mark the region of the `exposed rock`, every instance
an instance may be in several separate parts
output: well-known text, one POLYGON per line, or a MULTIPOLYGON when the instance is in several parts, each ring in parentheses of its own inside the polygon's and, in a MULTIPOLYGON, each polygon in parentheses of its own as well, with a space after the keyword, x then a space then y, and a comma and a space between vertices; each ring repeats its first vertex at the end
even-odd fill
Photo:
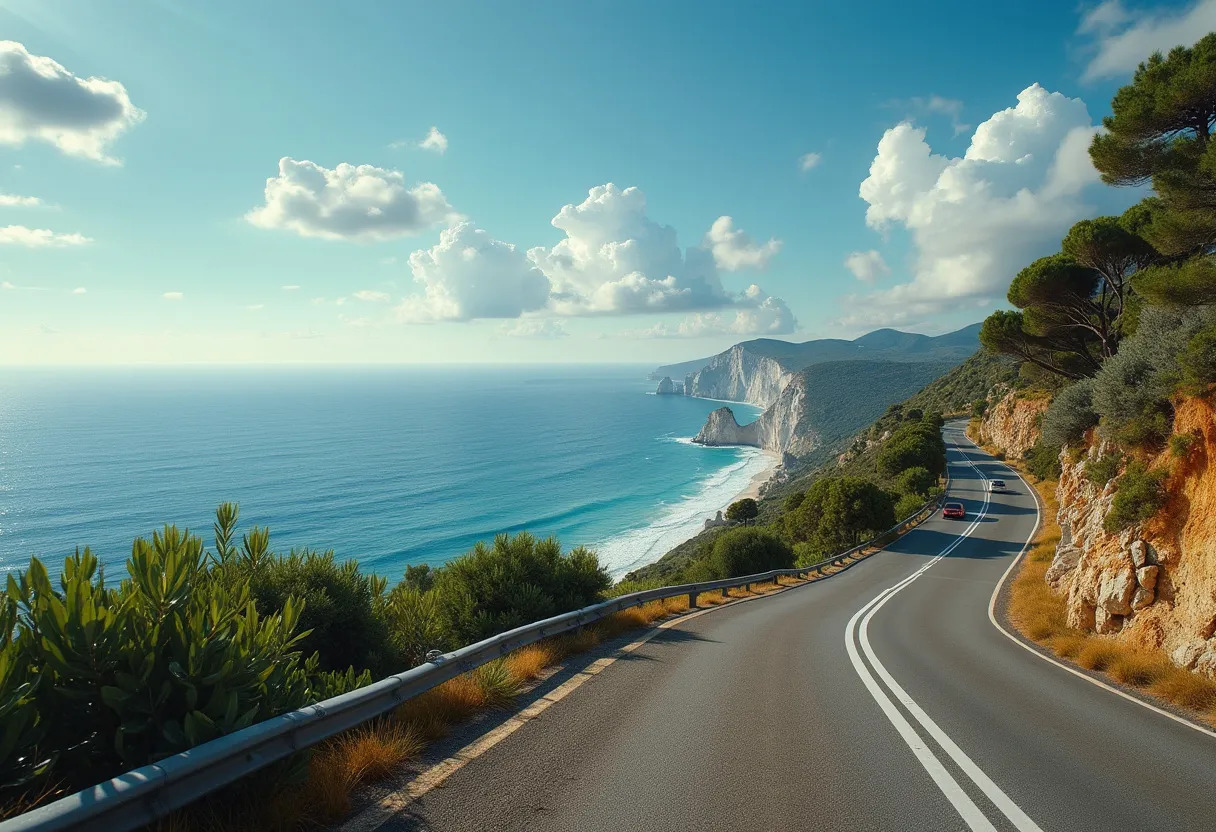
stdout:
POLYGON ((1066 623, 1071 628, 1086 631, 1091 631, 1095 629, 1096 615, 1096 607, 1091 603, 1084 602, 1074 603, 1070 602, 1066 609, 1066 623))
POLYGON ((693 396, 694 377, 693 373, 685 376, 682 393, 686 396, 693 396))
POLYGON ((1147 541, 1137 539, 1131 543, 1129 549, 1129 553, 1135 567, 1138 569, 1150 564, 1155 563, 1155 554, 1147 541))
POLYGON ((1206 642, 1201 640, 1194 640, 1181 643, 1170 653, 1171 660, 1178 666, 1189 669, 1193 668, 1196 663, 1207 648, 1206 642))
POLYGON ((723 445, 742 445, 759 446, 758 421, 742 426, 737 423, 732 410, 728 407, 720 407, 709 414, 706 423, 692 441, 699 444, 714 446, 723 445))
POLYGON ((1125 615, 1132 611, 1130 601, 1136 587, 1136 577, 1134 571, 1129 564, 1123 568, 1106 572, 1099 586, 1098 597, 1099 606, 1112 614, 1125 615))
POLYGON ((1160 567, 1155 565, 1147 565, 1136 569, 1136 580, 1140 587, 1149 590, 1155 590, 1157 580, 1160 567))
POLYGON ((1216 645, 1209 643, 1197 659, 1194 665, 1195 671, 1210 678, 1216 679, 1216 645))
POLYGON ((1011 458, 1020 458, 1038 441, 1040 434, 1040 417, 1050 404, 1047 398, 1025 398, 1011 390, 993 403, 991 400, 980 423, 979 436, 981 443, 994 445, 1011 458))
POLYGON ((706 398, 746 402, 762 407, 767 407, 777 400, 791 375, 774 359, 759 355, 739 344, 711 359, 707 366, 691 376, 692 382, 691 388, 686 384, 686 394, 706 398))
POLYGON ((1155 599, 1155 591, 1152 589, 1147 589, 1143 587, 1138 587, 1134 593, 1131 602, 1132 611, 1137 611, 1146 608, 1154 603, 1155 599))
POLYGON ((1076 567, 1083 552, 1077 547, 1061 545, 1057 550, 1050 565, 1045 574, 1046 581, 1054 589, 1060 592, 1062 583, 1076 567))
POLYGON ((1094 630, 1100 634, 1112 634, 1117 633, 1122 629, 1123 619, 1122 615, 1114 614, 1110 613, 1102 607, 1097 607, 1095 614, 1095 619, 1094 630))
POLYGON ((668 376, 664 376, 659 383, 659 384, 655 394, 664 395, 674 394, 674 384, 672 379, 668 376))
POLYGON ((796 457, 805 455, 819 446, 820 436, 806 418, 807 392, 804 376, 798 375, 787 385, 776 402, 765 410, 757 420, 746 425, 739 425, 730 407, 719 408, 710 414, 705 425, 693 440, 699 444, 714 445, 749 445, 796 457))

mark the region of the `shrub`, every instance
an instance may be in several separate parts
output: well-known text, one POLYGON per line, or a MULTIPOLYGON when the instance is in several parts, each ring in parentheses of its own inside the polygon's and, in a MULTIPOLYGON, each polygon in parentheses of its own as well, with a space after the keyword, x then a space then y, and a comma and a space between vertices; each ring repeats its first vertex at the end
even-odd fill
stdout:
MULTIPOLYGON (((10 574, 0 616, 0 689, 10 693, 2 701, 5 731, 0 746, 0 768, 7 782, 60 781, 68 788, 78 788, 181 751, 289 710, 370 681, 368 674, 319 672, 317 657, 301 657, 299 623, 304 604, 290 597, 279 612, 259 614, 236 559, 221 552, 208 556, 200 540, 169 525, 150 540, 136 539, 127 566, 129 578, 116 587, 107 585, 89 549, 67 558, 56 590, 43 563, 34 558, 26 570, 10 574), (26 686, 22 673, 39 682, 26 686)), ((253 544, 248 554, 259 554, 258 533, 245 536, 253 544)))
POLYGON ((923 503, 932 487, 937 484, 937 476, 924 467, 916 466, 902 471, 894 480, 895 489, 899 494, 918 496, 923 503))
POLYGON ((249 573, 250 590, 261 614, 281 612, 291 597, 304 604, 299 623, 300 631, 308 633, 301 639, 300 648, 306 653, 317 652, 322 670, 334 670, 353 665, 381 677, 401 668, 388 643, 388 633, 381 611, 386 581, 374 575, 361 573, 356 562, 337 563, 333 552, 302 551, 279 557, 270 556, 249 573))
POLYGON ((1189 455, 1191 450, 1199 439, 1200 435, 1196 432, 1190 432, 1188 433, 1171 435, 1169 442, 1170 451, 1172 456, 1179 459, 1184 459, 1189 455))
POLYGON ((479 542, 472 551, 455 559, 437 571, 433 590, 446 626, 457 644, 468 644, 518 626, 595 603, 612 583, 592 551, 579 546, 564 555, 556 538, 539 540, 524 531, 514 536, 499 534, 490 546, 479 542))
POLYGON ((909 468, 923 467, 935 475, 945 470, 945 448, 938 426, 931 421, 923 421, 903 423, 885 443, 877 458, 879 471, 885 477, 892 477, 909 468))
POLYGON ((988 407, 988 403, 986 399, 980 399, 973 402, 971 408, 971 417, 980 418, 986 413, 988 407))
POLYGON ((726 512, 726 519, 735 522, 744 522, 756 518, 759 513, 759 509, 756 500, 749 498, 745 498, 734 502, 729 505, 726 512))
POLYGON ((928 498, 916 494, 908 493, 904 493, 895 504, 894 513, 897 522, 907 518, 911 516, 919 510, 926 502, 928 498))
POLYGON ((894 502, 891 495, 869 481, 858 477, 822 478, 813 484, 797 512, 787 518, 787 530, 793 542, 806 542, 819 551, 829 553, 849 548, 871 534, 884 530, 894 524, 894 502))
POLYGON ((716 578, 736 577, 779 569, 791 568, 794 564, 794 556, 790 547, 778 537, 765 530, 752 527, 730 529, 716 540, 706 564, 716 578))
POLYGON ((1065 445, 1075 445, 1081 440, 1088 429, 1097 425, 1099 418, 1093 406, 1093 379, 1083 379, 1065 388, 1058 393, 1043 416, 1041 434, 1041 441, 1046 448, 1053 448, 1057 451, 1065 445))
POLYGON ((1165 472, 1149 470, 1141 461, 1132 460, 1118 481, 1111 509, 1104 522, 1105 529, 1112 534, 1148 520, 1158 512, 1164 504, 1166 496, 1164 486, 1165 472))
POLYGON ((1181 370, 1181 390, 1194 395, 1205 394, 1216 381, 1216 326, 1209 326, 1194 335, 1188 342, 1178 359, 1181 370))
POLYGON ((1110 452, 1088 461, 1084 464, 1084 473, 1087 479, 1096 486, 1103 487, 1112 479, 1116 477, 1124 461, 1123 455, 1117 452, 1110 452))
POLYGON ((805 492, 800 491, 789 494, 786 498, 783 505, 783 509, 787 513, 796 511, 806 497, 805 492))
POLYGON ((393 672, 407 669, 421 664, 430 650, 437 649, 445 652, 457 646, 454 638, 443 616, 435 592, 423 592, 404 580, 389 593, 381 609, 392 653, 400 664, 393 672))
POLYGON ((1059 448, 1048 444, 1041 437, 1036 444, 1025 453, 1024 460, 1028 471, 1040 480, 1055 480, 1059 478, 1062 472, 1059 457, 1059 448))

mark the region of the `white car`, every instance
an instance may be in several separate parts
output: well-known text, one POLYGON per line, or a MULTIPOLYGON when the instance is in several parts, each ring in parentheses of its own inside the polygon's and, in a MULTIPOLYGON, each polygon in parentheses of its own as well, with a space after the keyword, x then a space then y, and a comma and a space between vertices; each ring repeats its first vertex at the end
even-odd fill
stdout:
POLYGON ((993 479, 988 481, 988 492, 999 492, 1003 491, 1007 488, 1005 481, 998 479, 993 479))

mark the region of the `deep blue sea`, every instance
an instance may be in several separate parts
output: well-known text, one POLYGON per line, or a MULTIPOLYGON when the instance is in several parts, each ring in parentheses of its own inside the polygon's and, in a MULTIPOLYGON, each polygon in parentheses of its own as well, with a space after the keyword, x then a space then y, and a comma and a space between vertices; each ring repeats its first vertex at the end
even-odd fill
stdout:
MULTIPOLYGON (((366 568, 396 580, 408 563, 440 564, 499 532, 524 530, 595 548, 615 576, 655 559, 700 529, 703 519, 728 503, 767 462, 757 451, 739 448, 705 448, 688 443, 717 402, 654 394, 644 366, 514 366, 510 367, 21 369, 0 371, 0 572, 39 556, 54 573, 76 546, 91 546, 116 578, 136 536, 146 536, 168 521, 200 533, 210 547, 214 507, 226 500, 240 503, 242 530, 254 524, 270 527, 272 549, 334 549, 339 559, 356 558, 366 568)), ((755 417, 757 409, 738 405, 740 422, 755 417)))

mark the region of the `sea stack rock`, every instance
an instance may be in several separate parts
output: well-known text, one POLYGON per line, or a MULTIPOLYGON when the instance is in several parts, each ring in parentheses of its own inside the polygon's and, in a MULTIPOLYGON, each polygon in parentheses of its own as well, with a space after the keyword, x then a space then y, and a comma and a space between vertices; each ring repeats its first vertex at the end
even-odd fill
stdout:
POLYGON ((737 423, 732 410, 728 407, 721 407, 710 413, 706 423, 694 438, 693 442, 709 446, 728 445, 739 445, 760 446, 758 427, 759 421, 741 426, 737 423))
POLYGON ((669 395, 674 393, 674 385, 673 380, 668 376, 663 377, 658 386, 656 393, 660 395, 669 395))
POLYGON ((683 391, 684 396, 693 396, 694 374, 689 374, 685 376, 683 391))

